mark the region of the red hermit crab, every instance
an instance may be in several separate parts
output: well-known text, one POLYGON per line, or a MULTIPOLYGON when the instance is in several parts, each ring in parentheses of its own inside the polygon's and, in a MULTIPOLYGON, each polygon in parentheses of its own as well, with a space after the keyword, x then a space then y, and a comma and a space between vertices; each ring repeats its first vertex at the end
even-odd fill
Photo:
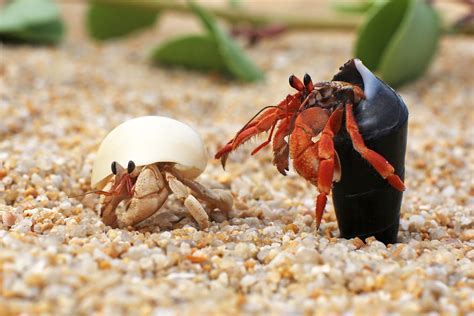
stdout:
MULTIPOLYGON (((341 177, 341 165, 339 157, 334 145, 333 138, 340 133, 343 123, 352 143, 353 147, 376 171, 383 178, 394 188, 399 191, 403 191, 405 187, 404 183, 396 173, 394 167, 381 155, 366 146, 353 112, 366 97, 363 89, 358 85, 342 81, 334 81, 314 83, 307 73, 302 81, 292 74, 289 78, 289 85, 298 91, 288 96, 277 105, 265 107, 258 113, 222 148, 216 153, 215 158, 221 160, 224 167, 229 153, 254 136, 263 132, 269 131, 269 136, 265 141, 252 151, 252 155, 256 153, 271 142, 273 149, 273 162, 280 173, 285 175, 289 168, 289 157, 293 159, 293 165, 298 174, 317 187, 319 194, 316 199, 316 222, 318 229, 320 224, 327 200, 327 195, 331 192, 333 182, 338 182, 341 177)), ((362 64, 357 60, 351 60, 352 64, 362 64)))

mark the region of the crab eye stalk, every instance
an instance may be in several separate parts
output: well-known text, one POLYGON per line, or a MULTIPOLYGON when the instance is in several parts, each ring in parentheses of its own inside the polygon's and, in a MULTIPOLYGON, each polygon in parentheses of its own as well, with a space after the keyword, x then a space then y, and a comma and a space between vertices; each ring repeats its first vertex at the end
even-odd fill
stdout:
POLYGON ((291 75, 289 78, 289 83, 291 87, 299 91, 303 91, 305 87, 303 83, 299 78, 294 75, 291 75))
POLYGON ((113 161, 111 165, 111 170, 114 175, 117 175, 117 162, 115 161, 113 161))
POLYGON ((310 75, 306 73, 304 76, 304 85, 308 92, 312 91, 314 88, 314 87, 311 76, 310 75))
POLYGON ((129 174, 133 172, 135 168, 136 167, 134 162, 132 161, 130 161, 128 162, 127 171, 129 174))

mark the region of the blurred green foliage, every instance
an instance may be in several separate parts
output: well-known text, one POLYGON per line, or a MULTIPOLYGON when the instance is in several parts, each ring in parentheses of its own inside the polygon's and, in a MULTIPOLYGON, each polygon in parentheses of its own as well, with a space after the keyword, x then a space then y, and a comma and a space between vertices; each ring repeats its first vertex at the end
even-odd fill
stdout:
POLYGON ((38 44, 54 44, 58 43, 62 40, 64 32, 64 25, 60 17, 58 8, 54 2, 47 0, 17 0, 8 3, 0 12, 0 40, 5 41, 22 42, 26 42, 38 44))
POLYGON ((376 72, 384 81, 393 86, 399 86, 416 78, 423 74, 428 67, 437 49, 440 33, 440 21, 434 9, 422 0, 398 0, 396 1, 379 1, 369 9, 364 23, 360 28, 355 47, 355 56, 361 59, 367 67, 376 72))
POLYGON ((217 42, 218 50, 223 59, 228 71, 237 78, 243 81, 255 81, 263 78, 263 74, 251 60, 247 57, 234 40, 231 39, 218 25, 214 17, 201 7, 194 3, 190 3, 191 7, 198 17, 199 17, 209 33, 215 40, 217 42))
POLYGON ((352 14, 361 14, 365 13, 378 3, 388 1, 390 0, 363 0, 355 1, 351 0, 349 1, 333 1, 331 4, 334 9, 340 12, 352 14))
POLYGON ((86 22, 89 33, 92 37, 98 40, 106 40, 120 37, 141 29, 148 28, 154 24, 158 16, 158 12, 149 10, 145 8, 116 5, 111 5, 92 2, 88 9, 86 17, 86 22))
MULTIPOLYGON (((205 27, 207 34, 182 36, 164 43, 155 48, 151 55, 153 61, 166 65, 179 66, 206 71, 217 71, 242 81, 255 81, 263 78, 263 74, 232 39, 219 27, 214 17, 201 7, 190 1, 189 5, 193 13, 198 17, 205 27)), ((87 24, 90 35, 97 40, 106 40, 126 35, 134 31, 152 26, 160 12, 148 8, 134 7, 129 4, 103 3, 92 2, 89 8, 87 16, 87 24)))
MULTIPOLYGON (((206 33, 181 36, 163 43, 154 49, 151 55, 152 60, 163 64, 207 71, 217 71, 242 81, 255 81, 263 78, 263 74, 239 46, 218 24, 212 13, 192 2, 186 4, 161 0, 152 1, 148 0, 90 0, 89 6, 86 16, 86 25, 91 37, 100 41, 119 38, 153 26, 162 12, 169 10, 193 13, 205 27, 206 33)), ((333 7, 338 11, 353 14, 364 15, 364 23, 360 26, 353 53, 385 81, 393 86, 404 84, 418 77, 426 71, 437 49, 441 30, 441 22, 433 7, 424 0, 333 0, 333 7)), ((50 0, 15 0, 7 3, 0 12, 0 40, 45 44, 57 44, 63 39, 64 27, 56 3, 50 0)), ((229 0, 229 8, 213 12, 218 16, 240 22, 259 20, 257 16, 246 14, 241 8, 235 9, 239 1, 229 0)), ((289 19, 281 24, 290 29, 293 21, 297 27, 301 27, 301 21, 289 19)), ((326 25, 317 24, 321 27, 337 27, 337 20, 326 25)), ((309 21, 312 28, 317 26, 309 21)))
POLYGON ((216 71, 227 73, 227 68, 225 62, 218 49, 218 44, 214 37, 207 35, 195 34, 197 35, 187 35, 173 39, 164 43, 152 51, 152 59, 157 62, 168 65, 174 65, 181 66, 192 69, 216 71))

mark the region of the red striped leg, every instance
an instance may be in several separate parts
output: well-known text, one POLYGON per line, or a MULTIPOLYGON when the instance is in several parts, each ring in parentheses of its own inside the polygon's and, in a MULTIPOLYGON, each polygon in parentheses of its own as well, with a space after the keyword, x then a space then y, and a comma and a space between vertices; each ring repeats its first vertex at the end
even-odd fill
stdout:
POLYGON ((359 129, 353 114, 353 105, 349 103, 346 106, 346 128, 352 140, 353 145, 355 150, 367 161, 382 177, 388 181, 391 186, 400 191, 405 191, 405 186, 402 180, 395 173, 394 167, 382 156, 374 151, 366 147, 365 143, 359 131, 359 129))
MULTIPOLYGON (((334 135, 338 132, 341 126, 343 112, 341 108, 337 108, 332 114, 323 130, 319 141, 318 152, 319 166, 318 170, 317 185, 318 191, 320 192, 316 199, 316 222, 317 228, 319 228, 326 204, 327 200, 327 195, 331 192, 335 168, 340 167, 337 161, 337 153, 335 152, 333 140, 334 135)), ((336 173, 341 173, 338 169, 336 173)))
POLYGON ((289 163, 289 144, 284 138, 290 134, 290 124, 292 118, 288 117, 281 121, 278 126, 277 130, 273 139, 273 163, 277 168, 277 169, 281 174, 286 176, 286 171, 290 170, 289 169, 288 165, 289 163))

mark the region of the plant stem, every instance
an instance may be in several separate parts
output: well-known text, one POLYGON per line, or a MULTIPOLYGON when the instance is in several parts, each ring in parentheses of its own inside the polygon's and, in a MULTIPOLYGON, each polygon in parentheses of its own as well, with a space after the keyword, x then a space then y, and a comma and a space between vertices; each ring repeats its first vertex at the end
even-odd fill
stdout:
MULTIPOLYGON (((303 16, 252 13, 247 10, 235 9, 206 7, 207 10, 214 15, 223 19, 231 23, 247 23, 255 25, 266 25, 275 24, 283 26, 290 30, 312 30, 316 29, 323 30, 339 30, 352 31, 356 30, 363 20, 363 16, 348 16, 344 15, 342 19, 335 16, 301 17, 303 16)), ((132 7, 148 9, 154 11, 170 11, 187 14, 191 14, 192 10, 187 3, 167 0, 88 0, 91 2, 132 7)), ((472 27, 458 30, 453 30, 452 26, 447 25, 443 25, 443 33, 448 35, 455 34, 460 34, 473 35, 474 31, 472 27)))
MULTIPOLYGON (((289 15, 261 14, 253 13, 245 10, 235 9, 205 7, 210 13, 231 23, 241 22, 258 25, 278 24, 292 30, 316 29, 335 30, 355 30, 360 23, 361 19, 356 17, 346 18, 337 20, 333 18, 323 17, 314 18, 294 16, 289 15)), ((192 11, 187 3, 165 0, 99 0, 91 0, 91 2, 99 3, 114 4, 123 6, 138 7, 156 11, 171 11, 179 13, 192 13, 192 11)))

